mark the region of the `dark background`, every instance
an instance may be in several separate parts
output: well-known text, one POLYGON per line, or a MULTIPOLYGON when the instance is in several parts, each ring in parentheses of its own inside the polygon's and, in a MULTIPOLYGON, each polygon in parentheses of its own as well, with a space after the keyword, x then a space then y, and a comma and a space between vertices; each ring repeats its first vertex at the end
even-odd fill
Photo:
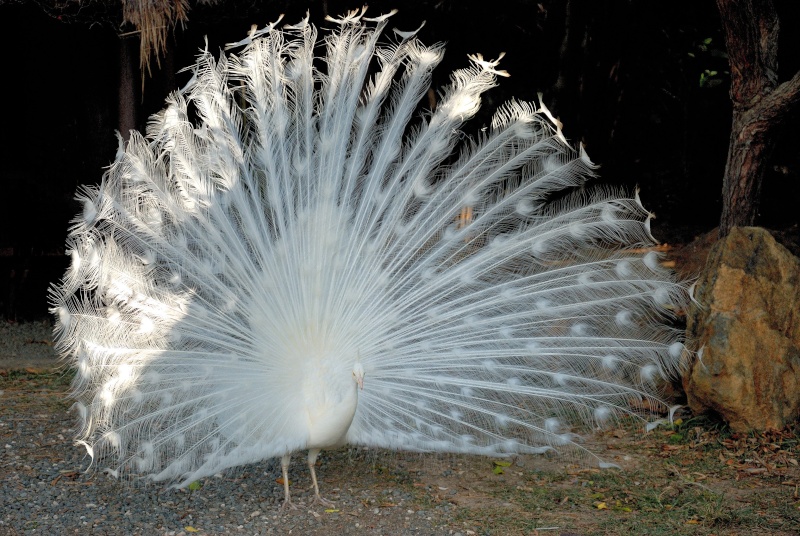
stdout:
MULTIPOLYGON (((720 195, 731 121, 728 68, 718 13, 713 0, 573 0, 571 17, 567 17, 567 0, 474 2, 476 1, 370 1, 369 16, 400 8, 388 26, 410 31, 426 21, 418 36, 424 43, 447 42, 447 55, 433 76, 437 89, 447 83, 450 71, 467 65, 466 54, 480 52, 489 59, 505 51, 501 66, 512 75, 486 94, 482 111, 464 130, 471 133, 489 122, 494 109, 507 99, 536 100, 538 91, 544 93, 544 101, 565 123, 565 134, 574 144, 583 143, 605 182, 640 188, 644 205, 658 215, 652 229, 658 240, 683 244, 718 225, 721 203, 720 195), (579 47, 564 58, 561 51, 568 20, 570 30, 580 32, 579 47)), ((12 320, 34 319, 46 315, 48 282, 56 281, 68 264, 63 245, 71 218, 80 210, 73 198, 77 185, 99 183, 104 167, 113 160, 117 147, 120 36, 133 28, 120 26, 120 7, 113 2, 27 2, 0 0, 0 47, 5 61, 2 134, 0 141, 0 301, 3 317, 12 320)), ((262 27, 284 12, 286 24, 296 22, 309 10, 312 22, 322 29, 334 26, 324 21, 324 14, 336 15, 361 5, 357 2, 232 1, 192 6, 187 24, 171 33, 169 51, 145 78, 143 92, 137 93, 137 124, 142 131, 150 114, 159 110, 167 93, 188 80, 189 74, 176 71, 191 64, 207 35, 210 50, 220 50, 225 43, 241 40, 253 23, 262 27)), ((797 113, 781 134, 764 188, 758 225, 798 233, 800 193, 797 113)), ((800 19, 789 14, 793 1, 776 1, 782 27, 779 54, 779 80, 787 80, 800 66, 800 19)))

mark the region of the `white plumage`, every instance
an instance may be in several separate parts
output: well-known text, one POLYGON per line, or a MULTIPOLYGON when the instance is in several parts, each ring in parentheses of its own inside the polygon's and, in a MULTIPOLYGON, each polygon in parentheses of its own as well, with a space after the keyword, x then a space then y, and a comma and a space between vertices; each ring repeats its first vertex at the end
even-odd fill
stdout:
POLYGON ((290 504, 286 470, 291 453, 307 449, 317 498, 321 500, 312 466, 320 449, 347 443, 419 451, 462 452, 497 456, 575 446, 572 424, 593 428, 628 410, 630 399, 654 401, 654 380, 678 369, 683 349, 680 333, 669 324, 687 298, 685 286, 641 248, 652 245, 648 214, 637 200, 610 191, 577 192, 551 203, 552 196, 583 185, 593 172, 587 156, 570 148, 544 108, 515 101, 502 106, 480 139, 466 142, 454 158, 460 125, 478 111, 481 93, 495 84, 498 63, 474 56, 470 67, 454 72, 434 111, 411 120, 444 50, 421 45, 412 34, 398 33, 393 43, 379 44, 387 16, 369 19, 355 12, 335 21, 339 28, 325 36, 323 58, 315 57, 316 29, 306 21, 279 30, 275 24, 245 40, 241 55, 199 56, 191 82, 151 119, 146 139, 133 133, 99 186, 78 193, 85 209, 75 220, 67 242, 73 264, 52 294, 59 349, 77 365, 74 393, 82 423, 81 442, 114 473, 183 485, 224 469, 273 457, 283 457, 286 504, 290 504))

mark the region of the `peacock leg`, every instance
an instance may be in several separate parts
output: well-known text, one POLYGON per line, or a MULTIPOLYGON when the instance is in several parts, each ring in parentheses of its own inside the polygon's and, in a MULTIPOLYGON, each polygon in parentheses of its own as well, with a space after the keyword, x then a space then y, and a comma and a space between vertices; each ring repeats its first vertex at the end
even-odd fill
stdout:
POLYGON ((321 449, 309 449, 308 454, 308 463, 311 475, 315 497, 313 502, 321 504, 328 507, 335 507, 334 503, 321 497, 315 472, 315 464, 321 449))
POLYGON ((298 508, 292 502, 290 498, 289 482, 288 473, 288 469, 291 455, 287 454, 282 457, 281 461, 283 482, 284 486, 285 498, 281 510, 284 510, 288 507, 295 510, 298 508))

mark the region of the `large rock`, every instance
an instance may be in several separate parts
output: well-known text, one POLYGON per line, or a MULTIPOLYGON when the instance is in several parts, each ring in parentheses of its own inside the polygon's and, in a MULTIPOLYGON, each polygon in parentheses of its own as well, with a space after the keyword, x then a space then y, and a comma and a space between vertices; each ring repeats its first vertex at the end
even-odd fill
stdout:
POLYGON ((710 411, 721 415, 735 431, 761 430, 779 428, 800 417, 800 260, 775 241, 769 233, 761 228, 746 227, 733 229, 729 235, 714 246, 697 286, 696 298, 700 305, 694 304, 688 316, 688 334, 701 350, 683 380, 689 405, 697 413, 710 411))

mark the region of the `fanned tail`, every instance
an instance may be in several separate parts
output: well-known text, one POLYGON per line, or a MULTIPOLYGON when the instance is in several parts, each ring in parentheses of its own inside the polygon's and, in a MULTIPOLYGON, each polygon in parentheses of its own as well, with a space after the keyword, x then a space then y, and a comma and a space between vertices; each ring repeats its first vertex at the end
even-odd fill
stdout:
POLYGON ((461 137, 459 129, 480 107, 480 95, 497 82, 498 63, 474 56, 469 67, 455 72, 436 109, 411 122, 443 53, 442 45, 425 47, 410 33, 399 33, 390 44, 378 44, 388 18, 365 19, 358 11, 335 21, 340 27, 325 38, 324 65, 314 66, 317 32, 307 19, 280 31, 275 24, 246 38, 242 54, 214 59, 207 51, 199 55, 191 81, 150 122, 146 138, 134 133, 98 187, 79 192, 84 211, 74 220, 68 241, 73 264, 52 296, 58 348, 78 365, 74 394, 82 421, 81 442, 115 472, 184 484, 229 467, 308 448, 308 431, 300 426, 304 379, 317 359, 348 376, 356 359, 367 373, 347 441, 403 449, 499 454, 533 452, 574 443, 569 423, 595 426, 630 410, 630 399, 656 400, 653 380, 678 369, 684 345, 670 323, 687 299, 685 287, 660 265, 656 253, 639 253, 652 244, 648 215, 637 199, 612 191, 585 192, 593 167, 584 152, 571 150, 543 107, 514 101, 500 108, 490 128, 449 161, 461 137), (570 189, 576 191, 555 203, 551 199, 570 189))

